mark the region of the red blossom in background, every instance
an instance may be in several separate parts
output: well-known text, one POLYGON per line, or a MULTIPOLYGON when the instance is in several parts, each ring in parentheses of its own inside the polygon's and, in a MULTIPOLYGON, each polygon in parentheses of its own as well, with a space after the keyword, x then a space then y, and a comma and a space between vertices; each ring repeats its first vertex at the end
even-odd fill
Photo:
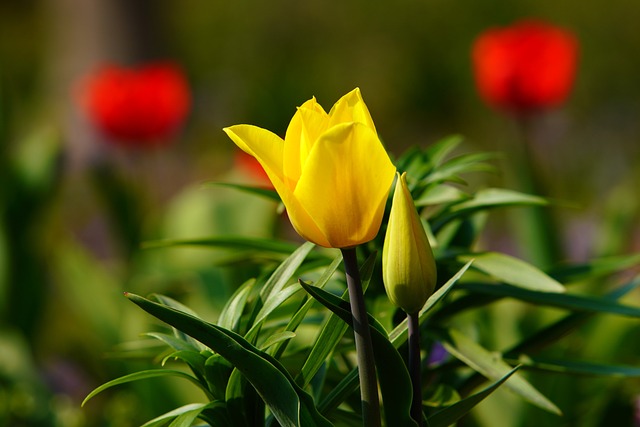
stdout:
POLYGON ((482 98, 489 104, 503 110, 518 113, 523 113, 548 108, 562 103, 569 94, 575 79, 578 54, 578 41, 571 32, 540 21, 526 20, 505 28, 492 28, 482 33, 475 41, 472 50, 472 57, 476 84, 482 98))
POLYGON ((187 81, 179 66, 169 62, 150 63, 135 69, 129 69, 112 65, 104 66, 86 78, 81 87, 81 103, 92 123, 112 142, 128 146, 148 146, 161 144, 176 133, 184 122, 190 107, 191 97, 187 81))

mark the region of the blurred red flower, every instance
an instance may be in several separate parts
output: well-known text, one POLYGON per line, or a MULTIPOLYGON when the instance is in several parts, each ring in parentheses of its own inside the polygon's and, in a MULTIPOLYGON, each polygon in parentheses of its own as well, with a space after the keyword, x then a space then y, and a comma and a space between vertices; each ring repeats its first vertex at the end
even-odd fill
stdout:
POLYGON ((191 97, 186 77, 178 66, 169 62, 159 62, 144 65, 136 69, 129 69, 113 65, 104 66, 86 78, 81 86, 80 99, 82 105, 93 124, 114 143, 130 146, 148 146, 161 144, 178 131, 185 119, 190 107, 191 97))
POLYGON ((472 58, 476 84, 482 98, 489 104, 500 109, 517 113, 523 113, 555 106, 563 102, 567 97, 572 87, 576 73, 578 53, 578 41, 572 33, 564 29, 540 21, 524 20, 505 28, 491 28, 481 34, 474 43, 472 50, 472 58))

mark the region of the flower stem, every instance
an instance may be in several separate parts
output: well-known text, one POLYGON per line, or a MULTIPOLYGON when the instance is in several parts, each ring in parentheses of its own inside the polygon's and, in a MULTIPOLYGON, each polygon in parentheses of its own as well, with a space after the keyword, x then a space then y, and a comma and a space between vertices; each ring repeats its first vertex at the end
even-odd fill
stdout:
POLYGON ((353 321, 361 394, 363 425, 367 427, 377 427, 381 426, 379 399, 372 342, 363 293, 355 249, 351 248, 341 249, 345 266, 346 277, 353 321))
MULTIPOLYGON (((532 206, 519 213, 517 224, 520 224, 518 231, 522 241, 529 245, 525 250, 528 258, 539 267, 547 268, 553 265, 562 258, 561 247, 557 237, 559 233, 550 206, 532 206)), ((542 178, 535 144, 544 141, 534 141, 533 133, 535 122, 534 117, 522 116, 517 122, 518 130, 520 134, 521 144, 513 146, 517 184, 517 189, 526 193, 546 197, 550 196, 542 178)))
POLYGON ((411 379, 413 392, 413 396, 410 414, 412 418, 416 421, 418 427, 422 427, 423 414, 422 409, 422 393, 421 370, 420 344, 419 321, 419 314, 416 312, 411 314, 407 313, 408 329, 408 368, 411 379))

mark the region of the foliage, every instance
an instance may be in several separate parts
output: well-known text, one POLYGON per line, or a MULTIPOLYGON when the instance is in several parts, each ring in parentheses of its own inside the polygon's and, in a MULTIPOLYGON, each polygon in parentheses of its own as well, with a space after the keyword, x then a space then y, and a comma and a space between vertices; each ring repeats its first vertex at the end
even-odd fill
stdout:
MULTIPOLYGON (((423 356, 423 410, 429 426, 446 426, 460 419, 496 390, 507 389, 528 404, 558 418, 569 406, 566 395, 561 403, 553 401, 551 388, 537 385, 540 371, 569 378, 587 375, 623 378, 638 377, 640 368, 599 362, 578 351, 564 351, 572 334, 608 314, 640 318, 640 308, 618 301, 640 283, 640 279, 616 274, 638 263, 638 254, 575 265, 556 265, 547 272, 503 252, 476 250, 488 217, 495 208, 511 207, 521 209, 548 204, 543 198, 492 187, 474 191, 467 184, 470 174, 491 170, 489 154, 454 154, 462 139, 453 136, 424 149, 411 149, 395 161, 399 171, 407 171, 407 181, 434 249, 439 279, 437 289, 419 313, 424 349, 432 349, 423 356), (488 380, 490 385, 476 390, 488 380)), ((163 344, 162 366, 125 375, 94 390, 84 402, 107 389, 125 383, 160 376, 185 378, 201 392, 202 400, 169 411, 148 422, 145 426, 233 425, 238 426, 274 425, 293 426, 360 425, 360 405, 352 335, 347 333, 351 321, 340 264, 341 254, 306 243, 296 247, 282 241, 222 236, 154 242, 148 246, 174 246, 195 245, 213 248, 234 248, 236 260, 245 257, 260 271, 253 279, 239 284, 217 318, 201 317, 172 298, 156 294, 146 298, 129 292, 126 298, 171 328, 147 335, 163 344)), ((361 274, 365 288, 386 425, 405 426, 415 425, 409 416, 411 387, 404 361, 407 325, 387 301, 379 268, 383 230, 377 239, 360 248, 361 274)), ((548 416, 534 411, 533 419, 548 416)), ((272 197, 271 192, 254 194, 272 197)), ((575 399, 586 397, 576 392, 575 399)))

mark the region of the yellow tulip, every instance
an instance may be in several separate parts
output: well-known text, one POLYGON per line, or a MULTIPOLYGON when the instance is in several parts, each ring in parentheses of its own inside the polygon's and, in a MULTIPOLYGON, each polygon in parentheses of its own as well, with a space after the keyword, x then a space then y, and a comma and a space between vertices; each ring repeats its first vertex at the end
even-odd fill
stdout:
POLYGON ((223 129, 237 146, 257 159, 263 167, 281 198, 296 231, 305 239, 325 247, 346 248, 370 241, 378 233, 395 169, 379 139, 369 112, 361 96, 357 88, 341 98, 328 113, 312 98, 298 108, 287 129, 284 139, 267 130, 252 125, 237 125, 223 129))
POLYGON ((406 172, 397 178, 383 249, 383 281, 389 298, 393 304, 401 308, 406 312, 411 314, 419 311, 433 292, 436 284, 436 266, 431 247, 410 193, 407 187, 406 172))

